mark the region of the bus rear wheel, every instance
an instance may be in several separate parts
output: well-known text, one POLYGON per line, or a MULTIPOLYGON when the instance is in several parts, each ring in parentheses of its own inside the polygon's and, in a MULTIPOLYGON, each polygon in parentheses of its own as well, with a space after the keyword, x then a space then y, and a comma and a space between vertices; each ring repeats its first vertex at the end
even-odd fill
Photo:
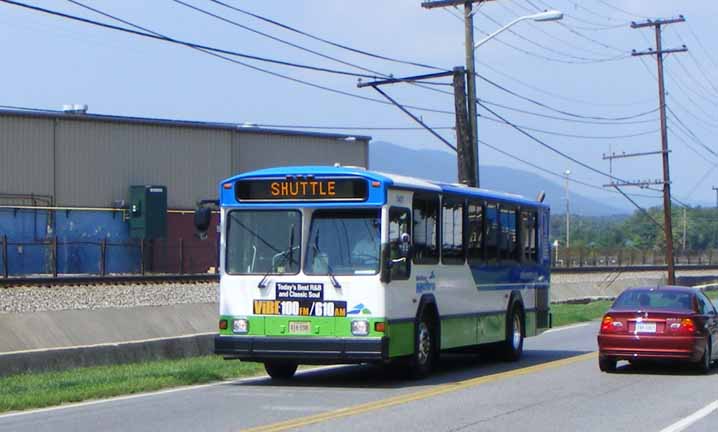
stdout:
POLYGON ((265 369, 267 373, 272 379, 283 380, 289 379, 293 377, 296 371, 298 366, 296 363, 284 361, 268 361, 264 363, 265 369))

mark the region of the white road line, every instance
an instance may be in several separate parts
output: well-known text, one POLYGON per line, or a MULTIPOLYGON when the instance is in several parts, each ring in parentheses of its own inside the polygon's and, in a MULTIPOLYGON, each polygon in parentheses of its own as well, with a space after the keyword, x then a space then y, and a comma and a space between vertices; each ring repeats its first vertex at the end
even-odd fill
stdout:
POLYGON ((19 354, 25 354, 58 351, 65 350, 82 349, 104 347, 113 347, 131 344, 135 344, 187 338, 202 336, 216 335, 218 332, 206 332, 167 337, 163 337, 144 339, 113 342, 85 345, 65 346, 46 348, 34 349, 17 351, 13 351, 0 353, 0 356, 7 356, 19 354))
MULTIPOLYGON (((263 380, 270 378, 266 375, 258 375, 260 376, 249 377, 236 380, 229 380, 216 382, 212 383, 181 387, 151 392, 109 398, 69 404, 44 408, 0 414, 0 421, 12 417, 49 412, 83 407, 146 397, 159 396, 172 393, 199 389, 223 385, 242 383, 263 380)), ((332 365, 314 368, 297 371, 297 375, 342 367, 347 365, 332 365)))
POLYGON ((661 430, 660 432, 678 432, 684 430, 684 429, 718 409, 718 399, 703 408, 690 415, 667 427, 661 430))
POLYGON ((545 331, 541 334, 547 334, 561 331, 573 329, 582 327, 590 325, 592 323, 578 323, 580 324, 576 324, 565 326, 553 328, 545 331))

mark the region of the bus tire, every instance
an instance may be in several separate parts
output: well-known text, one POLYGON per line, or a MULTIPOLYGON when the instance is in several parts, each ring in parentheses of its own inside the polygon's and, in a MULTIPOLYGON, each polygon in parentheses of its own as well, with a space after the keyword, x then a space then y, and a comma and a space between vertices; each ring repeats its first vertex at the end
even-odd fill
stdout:
POLYGON ((424 378, 429 375, 433 368, 437 350, 436 329, 435 323, 431 315, 425 311, 421 315, 420 319, 416 321, 414 340, 414 354, 411 356, 409 368, 410 377, 416 379, 424 378))
POLYGON ((293 377, 298 367, 297 363, 285 361, 267 361, 263 364, 268 375, 273 379, 281 380, 285 380, 289 379, 293 377))
POLYGON ((523 346, 525 335, 525 329, 523 309, 519 302, 514 302, 507 317, 506 326, 506 337, 501 348, 501 358, 506 361, 518 361, 521 357, 523 350, 523 346))

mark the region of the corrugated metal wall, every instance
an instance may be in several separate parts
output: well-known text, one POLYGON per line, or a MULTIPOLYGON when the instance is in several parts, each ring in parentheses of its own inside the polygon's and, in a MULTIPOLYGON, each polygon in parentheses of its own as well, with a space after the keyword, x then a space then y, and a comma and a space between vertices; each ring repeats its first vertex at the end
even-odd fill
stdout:
POLYGON ((240 135, 239 143, 240 149, 238 160, 233 161, 233 169, 237 172, 242 172, 260 168, 288 165, 331 165, 338 161, 344 165, 353 165, 366 167, 368 163, 367 156, 365 152, 366 146, 358 142, 332 138, 320 138, 301 136, 286 136, 248 133, 240 135))
POLYGON ((0 194, 26 194, 53 195, 53 121, 51 120, 0 116, 0 194))
POLYGON ((57 206, 112 207, 113 201, 127 199, 129 186, 135 184, 159 184, 168 186, 168 207, 182 209, 193 208, 198 199, 217 198, 217 183, 222 179, 244 171, 274 166, 309 164, 331 164, 339 162, 345 165, 368 166, 368 143, 364 141, 349 141, 321 136, 287 135, 184 126, 159 125, 70 118, 32 118, 15 115, 0 114, 0 193, 53 195, 57 206))
POLYGON ((230 173, 230 157, 231 131, 220 130, 80 121, 62 121, 58 123, 57 136, 56 177, 57 202, 62 205, 110 207, 114 200, 127 199, 129 185, 158 184, 168 186, 168 207, 173 208, 192 208, 197 200, 215 196, 218 181, 230 173))

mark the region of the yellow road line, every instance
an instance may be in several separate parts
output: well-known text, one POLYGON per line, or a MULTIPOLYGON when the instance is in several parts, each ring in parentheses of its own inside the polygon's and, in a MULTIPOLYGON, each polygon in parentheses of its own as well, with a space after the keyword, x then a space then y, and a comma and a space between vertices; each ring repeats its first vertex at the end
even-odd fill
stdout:
POLYGON ((272 432, 281 431, 344 417, 351 416, 428 398, 508 378, 521 376, 545 370, 565 366, 597 357, 597 352, 589 353, 541 364, 494 374, 441 385, 417 392, 397 396, 318 414, 266 425, 245 429, 246 432, 272 432))

